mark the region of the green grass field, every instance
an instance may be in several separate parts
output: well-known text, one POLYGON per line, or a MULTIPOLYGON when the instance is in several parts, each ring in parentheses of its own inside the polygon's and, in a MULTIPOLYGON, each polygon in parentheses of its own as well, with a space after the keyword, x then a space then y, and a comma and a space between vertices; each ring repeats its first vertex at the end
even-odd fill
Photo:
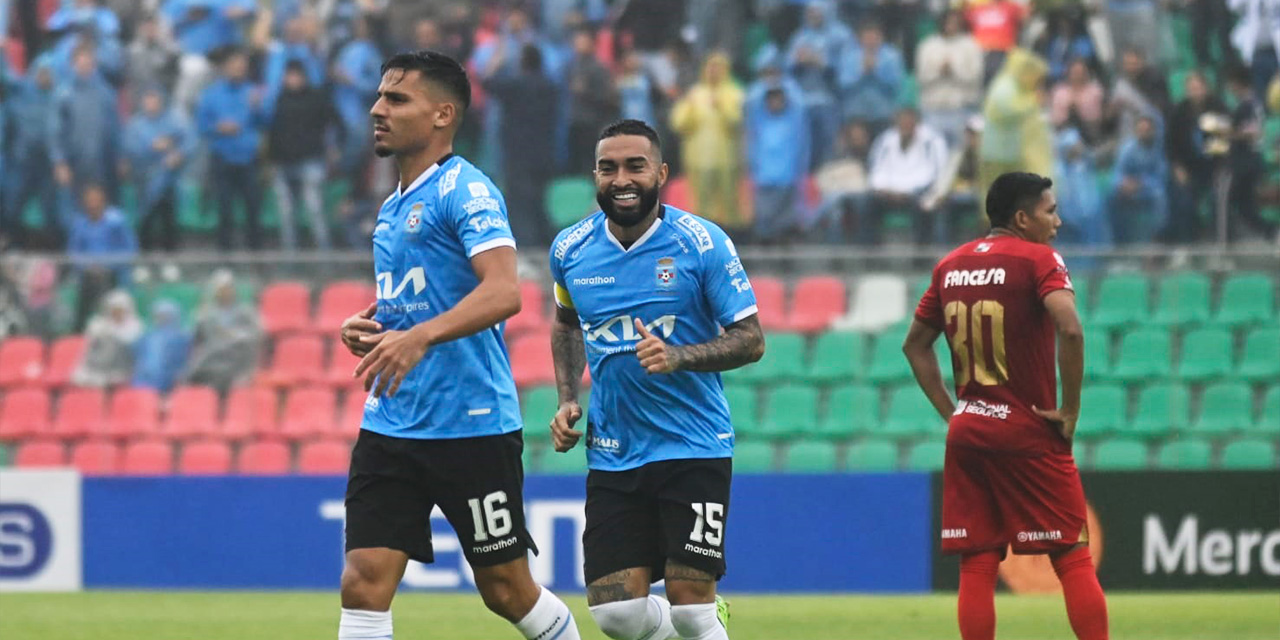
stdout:
MULTIPOLYGON (((337 595, 318 593, 188 592, 98 592, 71 594, 0 594, 0 640, 311 640, 336 638, 337 595)), ((732 596, 731 637, 735 640, 937 640, 957 637, 953 595, 899 596, 838 596, 732 596)), ((1108 594, 1113 640, 1280 640, 1280 592, 1261 593, 1108 594)), ((394 608, 396 639, 503 640, 520 638, 511 628, 485 611, 477 596, 406 594, 399 597, 394 608)), ((1059 597, 1000 596, 997 604, 1000 638, 1022 640, 1058 640, 1072 638, 1059 597)), ((581 595, 568 596, 585 639, 606 640, 592 623, 581 595)))

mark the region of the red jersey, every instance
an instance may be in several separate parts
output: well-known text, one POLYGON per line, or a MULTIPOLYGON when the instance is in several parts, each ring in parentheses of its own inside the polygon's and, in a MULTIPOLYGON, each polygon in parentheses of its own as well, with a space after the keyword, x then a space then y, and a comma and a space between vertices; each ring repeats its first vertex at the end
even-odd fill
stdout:
POLYGON ((942 259, 934 269, 931 283, 914 313, 917 320, 946 334, 951 349, 958 404, 949 426, 948 443, 992 450, 1030 453, 1070 452, 1070 446, 1050 424, 1032 411, 1033 406, 1048 410, 1056 407, 1056 330, 1042 299, 1054 290, 1073 289, 1065 263, 1053 248, 1011 236, 994 236, 966 243, 942 259))
POLYGON ((966 16, 971 26, 973 37, 985 51, 1007 51, 1016 46, 1021 24, 1027 14, 1027 8, 1016 2, 990 2, 970 7, 966 10, 966 16))

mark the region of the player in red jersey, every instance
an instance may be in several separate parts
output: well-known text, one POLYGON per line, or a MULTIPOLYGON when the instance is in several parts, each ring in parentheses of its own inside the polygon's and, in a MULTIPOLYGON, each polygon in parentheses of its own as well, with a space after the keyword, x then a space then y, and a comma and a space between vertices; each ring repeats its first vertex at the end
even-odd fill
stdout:
POLYGON ((1007 173, 994 180, 985 205, 992 229, 989 235, 961 246, 942 259, 934 269, 931 285, 919 303, 903 347, 916 380, 937 411, 949 421, 943 481, 942 552, 962 554, 959 599, 959 625, 963 640, 992 640, 995 636, 994 594, 998 565, 1011 545, 1015 554, 1049 554, 1063 587, 1070 624, 1080 640, 1107 640, 1107 607, 1089 554, 1084 494, 1070 446, 1079 413, 1083 363, 1083 336, 1069 275, 1062 257, 1049 246, 1061 224, 1050 179, 1028 173, 1007 173), (931 345, 944 331, 951 348, 958 403, 952 403, 931 345), (1056 403, 1055 338, 1058 366, 1062 376, 1062 404, 1056 403))

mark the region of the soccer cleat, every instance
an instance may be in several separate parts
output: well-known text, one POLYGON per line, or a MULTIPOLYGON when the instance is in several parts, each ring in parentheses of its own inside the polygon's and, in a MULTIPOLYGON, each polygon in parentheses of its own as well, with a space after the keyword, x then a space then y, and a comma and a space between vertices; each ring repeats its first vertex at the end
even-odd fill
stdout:
POLYGON ((717 612, 717 618, 723 628, 727 631, 728 623, 730 616, 729 608, 730 604, 725 598, 717 594, 715 597, 715 601, 717 612))

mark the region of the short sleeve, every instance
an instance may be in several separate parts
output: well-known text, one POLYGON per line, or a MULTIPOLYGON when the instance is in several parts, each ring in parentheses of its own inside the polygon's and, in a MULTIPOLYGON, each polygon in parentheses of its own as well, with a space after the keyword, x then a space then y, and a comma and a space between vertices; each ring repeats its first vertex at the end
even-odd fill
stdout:
POLYGON ((557 247, 560 243, 560 239, 558 236, 551 246, 549 254, 549 266, 553 281, 553 296, 557 307, 568 309, 576 309, 565 283, 563 268, 563 263, 557 257, 557 247))
POLYGON ((1064 259, 1058 252, 1050 250, 1044 252, 1037 258, 1035 274, 1038 298, 1042 299, 1054 291, 1065 289, 1074 291, 1064 259))
POLYGON ((917 321, 942 332, 945 328, 945 323, 943 317, 938 286, 938 271, 935 267, 930 284, 918 303, 914 316, 917 321))
POLYGON ((517 247, 511 231, 505 205, 501 195, 491 183, 477 175, 460 177, 459 181, 470 179, 453 190, 446 202, 458 236, 468 258, 498 247, 517 247))
MULTIPOLYGON (((756 298, 747 275, 731 239, 719 228, 711 225, 707 231, 712 239, 712 247, 702 254, 704 293, 719 324, 724 328, 758 313, 756 298)), ((688 218, 699 226, 706 226, 692 218, 688 218)))

